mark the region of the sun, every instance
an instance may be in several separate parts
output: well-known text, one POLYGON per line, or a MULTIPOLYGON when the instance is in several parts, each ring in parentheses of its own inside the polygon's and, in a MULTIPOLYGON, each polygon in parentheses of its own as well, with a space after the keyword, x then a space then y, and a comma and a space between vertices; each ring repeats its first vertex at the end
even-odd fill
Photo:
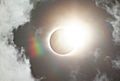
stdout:
POLYGON ((65 56, 72 55, 76 50, 81 49, 85 49, 90 43, 93 39, 93 32, 91 28, 87 23, 83 22, 80 21, 80 20, 72 18, 73 19, 64 20, 64 22, 63 23, 59 25, 59 27, 54 28, 49 34, 47 42, 50 49, 54 54, 61 56, 65 56))

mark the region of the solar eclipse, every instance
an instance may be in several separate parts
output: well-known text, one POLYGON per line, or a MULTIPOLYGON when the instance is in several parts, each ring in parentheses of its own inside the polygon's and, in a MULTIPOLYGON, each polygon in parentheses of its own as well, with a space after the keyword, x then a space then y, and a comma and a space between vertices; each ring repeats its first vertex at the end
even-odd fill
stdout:
POLYGON ((63 21, 62 22, 59 26, 60 27, 53 28, 51 32, 49 33, 47 41, 49 49, 50 49, 50 51, 57 55, 62 56, 66 56, 71 55, 76 51, 79 49, 86 49, 87 45, 88 47, 90 43, 93 38, 93 34, 94 35, 91 27, 89 27, 88 23, 83 22, 81 21, 77 18, 73 17, 74 18, 70 18, 66 20, 66 19, 63 21))

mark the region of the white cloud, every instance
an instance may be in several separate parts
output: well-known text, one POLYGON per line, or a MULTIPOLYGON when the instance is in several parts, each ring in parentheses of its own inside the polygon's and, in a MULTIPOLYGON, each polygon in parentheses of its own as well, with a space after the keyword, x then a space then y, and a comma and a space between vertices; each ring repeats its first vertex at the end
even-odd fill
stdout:
POLYGON ((24 23, 29 21, 30 17, 30 12, 32 8, 32 4, 30 4, 29 0, 1 0, 0 3, 0 81, 34 81, 34 79, 31 75, 29 60, 28 60, 24 58, 25 60, 24 62, 20 61, 18 63, 17 59, 17 55, 20 54, 16 48, 15 50, 15 45, 13 44, 12 45, 8 44, 8 40, 9 40, 13 43, 13 35, 12 31, 14 28, 18 28, 18 26, 24 24, 24 23))

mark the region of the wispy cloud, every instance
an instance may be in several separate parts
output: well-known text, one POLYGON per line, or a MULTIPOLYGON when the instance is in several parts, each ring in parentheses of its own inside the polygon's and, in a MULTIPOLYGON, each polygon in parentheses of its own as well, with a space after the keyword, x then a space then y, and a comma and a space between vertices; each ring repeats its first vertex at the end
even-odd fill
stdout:
POLYGON ((101 74, 99 70, 98 73, 93 81, 109 81, 106 74, 101 74))
MULTIPOLYGON (((108 12, 111 16, 113 16, 114 19, 108 20, 108 22, 112 25, 113 29, 112 35, 113 37, 113 41, 116 45, 120 45, 120 4, 119 0, 94 0, 96 1, 96 5, 102 8, 108 12)), ((116 57, 116 59, 111 59, 113 69, 120 69, 120 58, 116 57)), ((102 73, 98 73, 98 75, 96 75, 96 77, 94 81, 109 81, 106 74, 104 74, 100 76, 98 76, 102 73)))
POLYGON ((114 31, 113 29, 113 38, 115 39, 112 39, 116 42, 114 43, 118 43, 116 44, 120 43, 120 23, 119 25, 120 21, 120 2, 117 0, 96 0, 96 4, 104 9, 111 15, 115 18, 115 20, 109 21, 113 27, 114 31))
POLYGON ((120 57, 116 57, 116 59, 112 60, 112 64, 114 69, 120 69, 120 57))

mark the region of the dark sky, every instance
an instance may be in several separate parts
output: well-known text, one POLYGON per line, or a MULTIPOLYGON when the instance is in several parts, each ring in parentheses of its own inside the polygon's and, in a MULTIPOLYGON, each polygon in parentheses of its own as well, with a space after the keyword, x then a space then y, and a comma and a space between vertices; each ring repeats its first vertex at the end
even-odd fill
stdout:
MULTIPOLYGON (((118 75, 120 74, 119 71, 112 69, 111 60, 109 59, 115 59, 113 58, 117 55, 112 55, 119 51, 119 47, 115 46, 114 45, 112 41, 112 30, 113 30, 111 25, 105 21, 108 17, 111 18, 112 18, 107 12, 96 6, 94 1, 90 0, 46 0, 39 2, 34 6, 36 7, 32 10, 31 17, 31 21, 20 27, 16 30, 14 30, 14 37, 15 35, 14 41, 17 46, 19 49, 23 46, 25 50, 26 54, 27 57, 30 58, 31 67, 32 73, 34 77, 39 78, 42 76, 44 76, 47 78, 42 81, 73 81, 74 78, 72 77, 74 76, 72 72, 75 72, 75 76, 77 80, 78 81, 93 81, 97 73, 97 69, 98 69, 103 73, 107 73, 109 78, 110 77, 115 76, 115 80, 114 78, 113 81, 117 81, 120 80, 119 76, 118 75), (52 27, 52 26, 57 19, 57 17, 63 16, 72 12, 75 8, 76 9, 80 17, 82 17, 84 21, 89 22, 94 24, 94 28, 96 31, 96 35, 98 36, 94 38, 95 42, 93 46, 86 50, 83 54, 88 54, 84 59, 79 57, 74 58, 70 57, 61 57, 55 56, 47 51, 50 49, 45 48, 45 56, 41 57, 36 57, 32 58, 29 53, 28 50, 29 45, 28 40, 31 33, 35 34, 36 30, 40 30, 42 33, 41 37, 42 41, 44 41, 45 41, 46 36, 49 32, 52 27), (102 51, 100 57, 95 62, 94 52, 96 48, 101 48, 102 51), (106 56, 110 56, 110 57, 106 59, 106 56)), ((45 45, 45 43, 43 42, 43 45, 45 45)))

